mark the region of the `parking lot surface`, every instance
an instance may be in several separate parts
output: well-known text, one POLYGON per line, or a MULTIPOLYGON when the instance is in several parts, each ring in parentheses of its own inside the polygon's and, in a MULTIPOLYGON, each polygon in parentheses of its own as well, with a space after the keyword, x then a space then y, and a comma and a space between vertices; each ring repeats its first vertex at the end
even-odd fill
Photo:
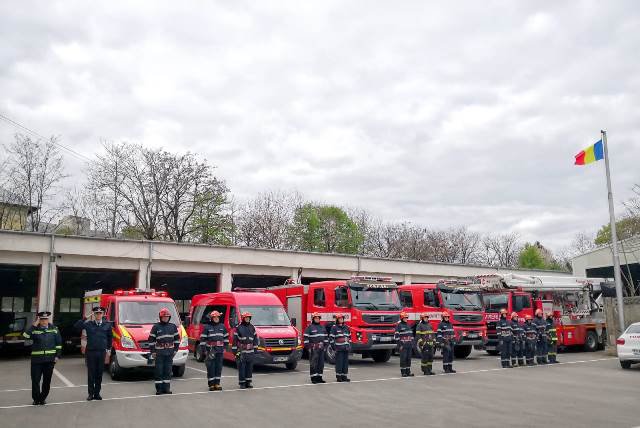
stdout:
POLYGON ((499 359, 475 350, 468 359, 455 361, 456 374, 442 374, 440 358, 433 363, 439 376, 426 377, 419 374, 419 360, 413 360, 414 378, 400 378, 398 357, 394 357, 387 363, 376 363, 356 357, 351 361, 351 383, 336 383, 332 365, 325 366, 325 385, 314 385, 309 382, 308 361, 302 360, 296 371, 288 371, 283 367, 256 367, 253 390, 239 390, 237 383, 237 372, 232 365, 226 365, 223 372, 223 392, 209 392, 206 387, 204 364, 189 358, 185 377, 172 380, 173 396, 155 396, 152 376, 139 372, 129 381, 113 382, 105 371, 101 401, 86 402, 86 376, 83 359, 79 357, 65 357, 57 364, 47 406, 30 406, 29 358, 7 358, 0 360, 0 417, 4 427, 87 427, 256 426, 296 427, 335 426, 341 427, 376 426, 440 426, 449 428, 459 426, 493 427, 498 426, 542 426, 547 423, 564 427, 640 427, 640 411, 638 407, 640 368, 622 371, 617 359, 602 353, 560 353, 561 365, 500 369, 499 359))

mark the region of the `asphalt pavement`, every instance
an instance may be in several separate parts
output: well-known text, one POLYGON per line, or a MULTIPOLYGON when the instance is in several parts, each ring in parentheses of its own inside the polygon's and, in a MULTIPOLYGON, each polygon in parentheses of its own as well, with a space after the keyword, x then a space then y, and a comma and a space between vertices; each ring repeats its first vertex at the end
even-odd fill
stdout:
POLYGON ((460 426, 491 427, 499 426, 624 427, 640 427, 640 411, 637 405, 640 394, 640 367, 622 371, 616 358, 602 353, 564 353, 559 355, 560 364, 509 369, 500 368, 499 359, 475 350, 468 359, 454 361, 455 374, 442 374, 441 359, 436 359, 434 366, 438 375, 426 377, 419 374, 419 360, 413 360, 414 378, 400 378, 398 357, 393 357, 388 363, 376 363, 355 357, 351 360, 350 383, 336 383, 332 365, 325 366, 325 385, 314 385, 309 382, 308 361, 303 360, 294 372, 281 367, 256 367, 253 390, 239 390, 237 382, 237 372, 231 364, 223 369, 222 392, 209 392, 206 387, 204 364, 189 359, 184 377, 172 380, 173 396, 155 396, 152 377, 146 373, 137 373, 131 380, 114 382, 105 371, 102 394, 105 400, 87 402, 85 366, 81 357, 64 357, 57 365, 47 406, 31 406, 29 370, 29 360, 25 358, 0 359, 0 418, 3 426, 20 427, 155 427, 194 426, 293 427, 426 426, 451 428, 460 426))

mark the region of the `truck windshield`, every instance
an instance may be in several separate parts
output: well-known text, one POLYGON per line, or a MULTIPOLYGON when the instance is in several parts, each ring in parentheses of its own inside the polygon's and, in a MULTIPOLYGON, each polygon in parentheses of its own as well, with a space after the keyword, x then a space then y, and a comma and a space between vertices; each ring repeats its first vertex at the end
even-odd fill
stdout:
POLYGON ((443 298, 444 306, 448 308, 462 310, 482 310, 482 301, 478 292, 463 292, 459 291, 455 292, 446 292, 441 289, 443 298))
POLYGON ((180 325, 180 319, 173 302, 151 301, 121 301, 118 306, 118 319, 120 324, 153 324, 160 321, 158 315, 160 310, 164 308, 168 309, 171 314, 170 322, 176 325, 180 325))
POLYGON ((355 288, 351 287, 351 293, 352 303, 355 307, 364 308, 372 310, 400 310, 401 307, 397 289, 373 288, 355 288))
POLYGON ((265 327, 272 326, 289 326, 291 323, 289 318, 283 307, 279 306, 244 306, 240 308, 240 312, 250 312, 252 315, 251 323, 255 326, 261 326, 265 327))
POLYGON ((482 297, 484 304, 486 312, 500 312, 501 309, 508 309, 508 294, 487 294, 482 297))

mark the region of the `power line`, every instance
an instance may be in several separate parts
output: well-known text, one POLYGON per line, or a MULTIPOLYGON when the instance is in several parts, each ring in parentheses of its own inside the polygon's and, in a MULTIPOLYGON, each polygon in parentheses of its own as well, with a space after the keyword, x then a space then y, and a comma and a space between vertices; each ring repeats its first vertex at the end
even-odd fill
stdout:
MULTIPOLYGON (((43 140, 49 140, 48 138, 29 128, 19 123, 0 113, 0 119, 18 128, 43 140)), ((52 139, 53 144, 66 151, 77 158, 81 160, 90 162, 93 160, 88 157, 52 139)))

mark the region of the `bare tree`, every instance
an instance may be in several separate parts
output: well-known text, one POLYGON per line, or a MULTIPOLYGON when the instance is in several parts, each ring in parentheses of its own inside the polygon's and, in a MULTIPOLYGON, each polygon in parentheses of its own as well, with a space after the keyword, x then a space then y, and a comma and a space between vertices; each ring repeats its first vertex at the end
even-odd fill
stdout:
POLYGON ((57 215, 59 207, 55 207, 53 201, 55 195, 59 188, 62 181, 66 176, 63 171, 63 159, 56 144, 58 138, 52 137, 45 141, 34 141, 30 137, 20 134, 16 134, 13 143, 6 147, 9 156, 8 163, 11 170, 10 182, 12 191, 19 195, 21 201, 26 205, 34 208, 29 218, 25 228, 34 231, 48 231, 50 221, 57 215))
POLYGON ((492 266, 505 267, 516 267, 518 264, 518 257, 522 247, 519 236, 516 232, 497 235, 488 235, 482 240, 482 244, 484 252, 483 259, 485 263, 492 266))

